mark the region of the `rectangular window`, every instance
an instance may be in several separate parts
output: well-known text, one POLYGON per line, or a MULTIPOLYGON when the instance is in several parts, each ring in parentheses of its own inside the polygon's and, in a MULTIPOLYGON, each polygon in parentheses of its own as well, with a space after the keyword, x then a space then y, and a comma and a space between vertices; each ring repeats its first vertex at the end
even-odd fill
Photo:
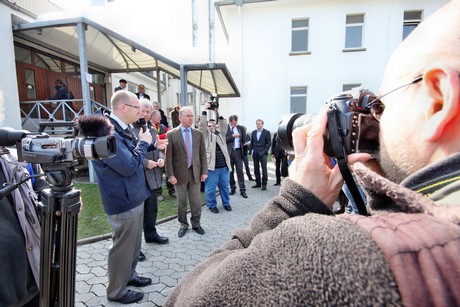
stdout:
POLYGON ((364 14, 356 14, 352 15, 346 15, 346 32, 345 45, 345 49, 354 49, 363 47, 363 36, 364 18, 364 14))
POLYGON ((307 88, 308 87, 305 86, 301 87, 291 87, 290 92, 290 113, 306 113, 307 99, 307 88))
POLYGON ((302 19, 298 20, 292 20, 292 24, 291 47, 291 52, 294 53, 308 52, 308 37, 309 23, 309 19, 302 19))
POLYGON ((346 92, 344 91, 349 91, 354 88, 363 86, 360 84, 362 83, 356 83, 352 84, 344 84, 342 90, 342 91, 346 92))
POLYGON ((419 25, 422 20, 422 11, 405 11, 404 14, 403 32, 403 36, 402 38, 403 40, 419 25))
POLYGON ((25 69, 25 73, 26 87, 27 99, 36 99, 36 88, 35 79, 34 70, 30 69, 25 69))

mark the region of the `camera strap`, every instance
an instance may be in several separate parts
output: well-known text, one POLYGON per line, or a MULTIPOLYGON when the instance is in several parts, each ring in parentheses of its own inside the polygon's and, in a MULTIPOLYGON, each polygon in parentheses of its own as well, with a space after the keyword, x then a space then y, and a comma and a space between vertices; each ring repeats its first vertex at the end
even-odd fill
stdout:
POLYGON ((328 125, 329 135, 333 151, 340 169, 343 178, 348 187, 357 206, 360 215, 369 215, 363 200, 357 186, 355 181, 347 164, 347 159, 345 147, 343 144, 343 139, 340 132, 339 119, 339 113, 336 109, 331 109, 327 112, 328 118, 328 125))

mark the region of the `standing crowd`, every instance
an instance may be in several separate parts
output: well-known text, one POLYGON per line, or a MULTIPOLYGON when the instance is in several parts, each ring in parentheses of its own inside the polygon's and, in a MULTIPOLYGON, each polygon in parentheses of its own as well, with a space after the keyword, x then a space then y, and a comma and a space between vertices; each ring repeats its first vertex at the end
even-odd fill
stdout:
MULTIPOLYGON (((197 125, 192 107, 176 107, 170 114, 174 128, 169 129, 168 121, 159 103, 150 101, 150 97, 145 92, 145 86, 139 85, 139 92, 134 94, 126 90, 126 80, 122 80, 111 99, 111 111, 106 110, 100 113, 113 127, 113 131, 117 144, 117 154, 114 158, 102 159, 93 162, 98 181, 104 207, 112 228, 112 244, 109 251, 107 296, 109 300, 127 304, 142 300, 143 292, 128 289, 128 286, 143 287, 151 284, 153 279, 138 275, 136 270, 137 262, 144 261, 146 257, 141 251, 142 233, 146 243, 167 244, 170 239, 160 235, 156 228, 158 209, 158 202, 162 200, 163 174, 169 194, 177 199, 177 207, 179 227, 178 238, 183 237, 189 228, 201 235, 205 234, 201 221, 201 198, 200 189, 203 183, 207 208, 214 213, 219 213, 217 206, 217 195, 220 195, 223 207, 227 211, 232 211, 229 197, 235 193, 236 187, 234 172, 236 170, 241 197, 247 198, 243 168, 245 162, 248 179, 256 181, 256 186, 266 190, 267 182, 267 159, 270 149, 282 160, 276 139, 272 139, 269 131, 263 128, 263 120, 256 120, 257 129, 249 136, 246 132, 246 127, 238 125, 238 116, 232 115, 229 119, 230 124, 207 102, 197 125), (254 180, 250 172, 247 156, 250 152, 254 161, 254 180), (187 216, 188 203, 190 207, 190 219, 187 216)), ((278 186, 281 178, 277 177, 278 186)))
MULTIPOLYGON (((364 106, 380 127, 378 161, 366 153, 348 154, 347 161, 363 193, 369 215, 335 214, 333 208, 344 182, 338 166, 323 152, 324 136, 328 122, 327 111, 323 109, 313 122, 295 129, 292 134, 295 158, 289 167, 289 178, 281 179, 287 172, 287 156, 277 135, 272 138, 259 118, 252 133, 238 123, 238 116, 232 114, 227 121, 207 103, 196 129, 192 107, 182 107, 174 111, 173 128, 166 132, 168 125, 158 104, 152 103, 141 87, 136 95, 126 90, 126 81, 122 79, 111 100, 111 110, 98 115, 112 127, 117 149, 117 156, 93 161, 105 212, 112 227, 112 244, 108 253, 108 275, 107 296, 109 300, 129 305, 144 298, 143 291, 128 290, 128 286, 143 287, 152 284, 152 279, 137 274, 136 267, 141 258, 142 231, 146 242, 167 244, 170 239, 160 236, 155 227, 163 167, 167 181, 174 187, 178 205, 179 237, 184 236, 190 227, 200 235, 206 234, 201 223, 200 186, 204 181, 207 206, 212 213, 218 213, 216 192, 218 188, 224 210, 231 211, 230 195, 234 195, 238 186, 241 197, 247 198, 243 167, 248 154, 253 155, 255 188, 267 190, 267 158, 270 150, 276 166, 276 186, 281 185, 280 192, 251 221, 247 228, 235 231, 231 238, 204 261, 183 277, 167 298, 164 306, 305 306, 309 305, 398 306, 460 306, 460 264, 458 257, 460 250, 460 18, 460 0, 452 0, 420 24, 395 51, 388 62, 378 97, 364 106), (187 218, 187 197, 190 204, 191 218, 187 218)), ((34 207, 37 201, 35 192, 44 187, 29 181, 9 194, 2 189, 0 220, 1 237, 0 306, 36 306, 39 295, 37 269, 40 227, 34 207)), ((31 174, 26 165, 17 162, 3 146, 0 152, 0 182, 7 185, 22 180, 31 174)))

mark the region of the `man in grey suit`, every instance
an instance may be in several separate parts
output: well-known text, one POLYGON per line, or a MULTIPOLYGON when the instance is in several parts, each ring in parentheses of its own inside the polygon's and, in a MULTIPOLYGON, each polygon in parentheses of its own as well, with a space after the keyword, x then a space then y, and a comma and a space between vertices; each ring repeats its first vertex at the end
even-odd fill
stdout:
POLYGON ((186 197, 188 191, 191 211, 191 219, 192 229, 201 235, 205 233, 200 223, 201 211, 201 205, 200 192, 201 182, 205 181, 208 175, 205 143, 202 132, 197 129, 193 128, 194 120, 194 115, 191 107, 182 107, 179 111, 179 115, 180 125, 167 133, 168 145, 166 151, 166 174, 168 181, 174 185, 176 191, 178 203, 178 220, 181 225, 178 235, 180 237, 184 236, 189 226, 187 219, 187 201, 186 197))
POLYGON ((257 129, 252 132, 250 148, 250 152, 252 153, 256 183, 252 188, 257 188, 261 187, 262 190, 266 190, 267 180, 268 180, 267 167, 267 158, 271 145, 271 135, 269 131, 263 128, 264 122, 262 119, 256 119, 256 125, 257 129), (260 168, 262 168, 262 177, 261 179, 260 168))

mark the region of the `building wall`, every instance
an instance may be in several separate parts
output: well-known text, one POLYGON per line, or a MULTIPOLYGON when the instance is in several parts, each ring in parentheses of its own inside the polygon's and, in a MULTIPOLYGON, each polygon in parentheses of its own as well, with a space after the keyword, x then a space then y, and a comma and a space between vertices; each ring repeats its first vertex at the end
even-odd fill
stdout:
POLYGON ((18 88, 16 74, 15 60, 12 29, 12 14, 18 14, 22 18, 29 18, 26 16, 22 16, 21 13, 13 11, 10 7, 0 4, 0 31, 2 55, 0 57, 0 81, 0 91, 3 94, 4 102, 5 117, 3 121, 0 120, 0 127, 11 127, 15 129, 22 129, 21 124, 19 103, 18 88))
MULTIPOLYGON (((222 6, 221 10, 229 36, 230 57, 225 60, 242 94, 238 102, 228 101, 241 119, 241 123, 247 125, 250 130, 255 129, 255 119, 260 118, 265 119, 265 127, 274 132, 282 115, 290 112, 290 86, 307 86, 307 113, 316 113, 329 97, 342 91, 343 84, 357 83, 376 92, 382 79, 387 60, 402 40, 403 16, 405 10, 423 10, 423 20, 448 0, 439 0, 365 1, 361 0, 343 1, 330 0, 307 1, 280 0, 255 4, 246 4, 240 7, 234 6, 222 6), (343 52, 345 44, 345 28, 346 14, 364 13, 363 46, 367 51, 353 52, 343 52), (291 56, 291 20, 297 18, 309 18, 309 39, 308 44, 311 54, 291 56)), ((227 44, 221 33, 216 44, 216 51, 227 44)))

